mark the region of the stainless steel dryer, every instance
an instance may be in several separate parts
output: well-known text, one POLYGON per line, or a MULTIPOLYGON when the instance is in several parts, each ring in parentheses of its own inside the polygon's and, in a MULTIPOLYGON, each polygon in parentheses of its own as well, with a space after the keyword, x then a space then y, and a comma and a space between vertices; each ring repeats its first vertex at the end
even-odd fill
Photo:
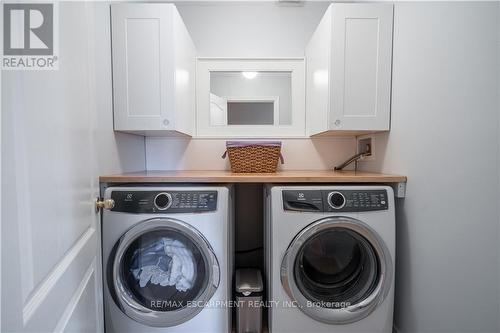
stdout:
POLYGON ((269 312, 269 326, 272 333, 284 332, 392 333, 394 286, 395 237, 395 214, 393 189, 386 186, 277 186, 266 188, 266 270, 268 281, 268 299, 274 303, 269 312))
POLYGON ((230 192, 226 187, 139 187, 111 187, 106 189, 104 199, 114 201, 114 207, 104 211, 102 225, 102 252, 103 260, 105 327, 107 332, 160 332, 164 333, 197 332, 230 332, 230 310, 224 305, 231 299, 232 245, 232 230, 230 192))

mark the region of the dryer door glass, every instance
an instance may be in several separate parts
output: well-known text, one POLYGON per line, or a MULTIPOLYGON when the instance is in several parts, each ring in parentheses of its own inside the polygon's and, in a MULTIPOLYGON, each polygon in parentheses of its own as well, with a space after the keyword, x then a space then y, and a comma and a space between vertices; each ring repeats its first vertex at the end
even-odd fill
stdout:
POLYGON ((299 303, 299 309, 309 316, 320 321, 333 324, 343 324, 357 321, 367 316, 383 301, 389 291, 392 281, 392 260, 386 246, 377 233, 364 223, 356 219, 345 217, 332 217, 319 220, 312 223, 299 232, 290 244, 282 260, 280 272, 282 284, 291 299, 299 303))
POLYGON ((379 264, 374 249, 364 237, 351 230, 343 228, 334 228, 320 232, 306 240, 296 256, 294 272, 294 277, 300 291, 312 302, 321 307, 334 308, 345 307, 359 302, 371 294, 378 281, 379 264))
POLYGON ((145 221, 136 225, 127 231, 120 239, 116 247, 116 252, 109 268, 113 285, 109 288, 114 291, 117 304, 124 313, 133 319, 146 325, 160 327, 174 326, 189 320, 202 310, 215 292, 219 284, 220 273, 217 259, 211 247, 201 233, 190 225, 181 221, 167 218, 158 218, 145 221))

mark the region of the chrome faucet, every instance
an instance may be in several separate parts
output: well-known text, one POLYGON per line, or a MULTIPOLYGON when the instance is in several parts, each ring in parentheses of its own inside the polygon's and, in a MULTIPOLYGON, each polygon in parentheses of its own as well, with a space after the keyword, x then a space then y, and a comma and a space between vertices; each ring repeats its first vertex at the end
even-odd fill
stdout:
POLYGON ((371 156, 371 145, 369 144, 368 143, 365 147, 365 151, 362 152, 355 155, 351 157, 340 165, 334 167, 334 171, 338 171, 342 170, 349 165, 354 162, 356 162, 360 159, 369 156, 371 156))

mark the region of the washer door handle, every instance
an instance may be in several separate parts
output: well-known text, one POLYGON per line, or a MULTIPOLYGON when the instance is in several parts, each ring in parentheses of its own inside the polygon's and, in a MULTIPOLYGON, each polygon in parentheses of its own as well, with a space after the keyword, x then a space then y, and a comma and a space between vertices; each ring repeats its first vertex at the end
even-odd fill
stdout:
POLYGON ((215 288, 218 288, 220 283, 220 269, 218 264, 214 264, 212 267, 213 271, 213 276, 212 274, 213 282, 214 283, 212 283, 215 288))
POLYGON ((216 256, 212 248, 208 247, 208 251, 210 255, 210 260, 212 271, 211 277, 212 279, 212 285, 216 290, 219 286, 220 282, 220 267, 216 256))
POLYGON ((293 300, 292 294, 291 292, 288 274, 288 264, 289 250, 287 250, 284 255, 281 262, 280 273, 280 278, 282 286, 285 290, 290 299, 293 300))

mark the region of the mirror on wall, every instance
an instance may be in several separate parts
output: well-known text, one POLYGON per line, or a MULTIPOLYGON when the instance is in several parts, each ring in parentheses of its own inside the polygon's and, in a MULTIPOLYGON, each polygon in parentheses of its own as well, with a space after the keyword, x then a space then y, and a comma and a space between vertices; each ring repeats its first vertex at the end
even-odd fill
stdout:
POLYGON ((211 71, 210 76, 210 125, 215 126, 240 125, 291 125, 292 76, 291 72, 235 71, 211 71))
POLYGON ((197 137, 305 137, 305 82, 304 59, 208 59, 198 59, 197 72, 197 137))

